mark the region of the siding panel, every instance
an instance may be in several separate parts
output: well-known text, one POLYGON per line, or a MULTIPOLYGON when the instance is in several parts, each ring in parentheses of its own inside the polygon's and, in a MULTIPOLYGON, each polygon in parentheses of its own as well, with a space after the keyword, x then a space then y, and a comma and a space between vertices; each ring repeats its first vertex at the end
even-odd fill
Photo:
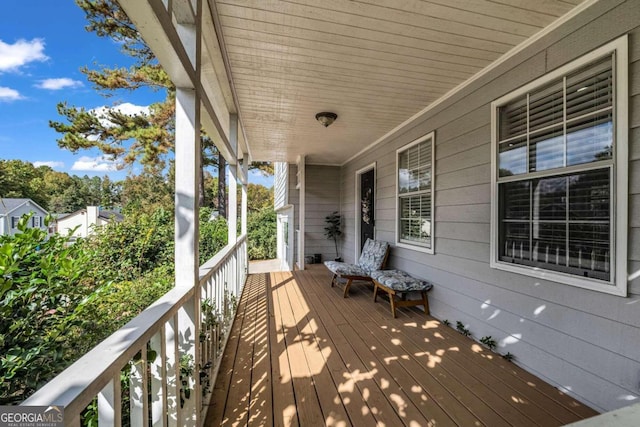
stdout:
POLYGON ((305 170, 306 174, 305 179, 306 187, 305 210, 305 255, 321 254, 322 260, 333 260, 336 256, 334 242, 324 237, 325 217, 334 211, 341 212, 340 201, 340 171, 338 167, 306 165, 305 170))

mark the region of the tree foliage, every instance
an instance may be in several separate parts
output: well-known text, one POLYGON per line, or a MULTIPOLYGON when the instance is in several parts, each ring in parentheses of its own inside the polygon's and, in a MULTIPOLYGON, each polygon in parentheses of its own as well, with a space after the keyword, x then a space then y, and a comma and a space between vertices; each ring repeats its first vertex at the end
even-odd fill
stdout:
MULTIPOLYGON (((167 74, 159 64, 153 53, 126 14, 115 0, 76 0, 77 5, 84 11, 87 19, 86 29, 100 37, 110 38, 120 45, 124 55, 134 61, 130 68, 101 66, 97 69, 82 68, 81 70, 97 91, 108 97, 124 91, 128 92, 144 88, 161 91, 164 95, 164 99, 149 106, 149 112, 142 111, 134 114, 126 114, 115 105, 109 108, 94 110, 69 105, 64 102, 58 103, 58 112, 64 120, 60 121, 51 120, 49 125, 62 135, 57 141, 60 147, 75 152, 86 149, 97 148, 123 168, 138 162, 143 166, 145 173, 161 175, 166 171, 168 154, 173 150, 175 127, 175 89, 167 74)), ((204 168, 211 167, 218 169, 219 181, 224 182, 225 169, 220 155, 211 138, 201 131, 201 177, 204 177, 204 168)), ((218 210, 226 217, 226 186, 222 184, 217 195, 218 210)), ((256 163, 249 166, 266 174, 274 174, 271 163, 256 163)), ((200 206, 207 205, 204 183, 202 178, 200 192, 200 206)))
POLYGON ((120 204, 118 184, 111 182, 107 177, 71 176, 63 172, 58 172, 47 166, 35 167, 32 163, 19 160, 0 160, 0 197, 9 198, 29 198, 48 211, 57 213, 72 212, 91 205, 116 206, 120 204), (109 205, 105 205, 102 201, 108 201, 109 205))
POLYGON ((249 214, 247 227, 248 255, 250 260, 275 259, 277 256, 276 214, 272 206, 249 214))
POLYGON ((68 331, 81 323, 80 311, 87 302, 92 289, 87 282, 88 256, 81 246, 69 245, 66 237, 55 235, 48 238, 47 233, 40 229, 27 227, 29 216, 24 216, 19 222, 17 235, 0 237, 0 405, 18 401, 34 391, 67 365, 70 358, 74 356, 71 343, 78 339, 68 336, 68 331))

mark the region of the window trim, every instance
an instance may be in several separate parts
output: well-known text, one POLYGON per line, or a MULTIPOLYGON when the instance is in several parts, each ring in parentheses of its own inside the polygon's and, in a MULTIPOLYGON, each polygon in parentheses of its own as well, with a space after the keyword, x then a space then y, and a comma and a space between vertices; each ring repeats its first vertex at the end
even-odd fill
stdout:
MULTIPOLYGON (((493 268, 610 294, 626 297, 628 286, 627 264, 628 260, 627 244, 628 210, 628 135, 629 131, 628 112, 628 36, 624 35, 507 94, 491 103, 491 206, 490 267, 493 268), (614 178, 612 183, 611 246, 615 262, 612 266, 610 281, 606 283, 600 280, 579 277, 571 274, 499 261, 498 256, 499 204, 497 200, 498 192, 498 108, 512 100, 582 67, 598 59, 613 54, 612 66, 613 70, 615 101, 613 106, 614 112, 614 158, 613 162, 614 178)), ((563 169, 560 175, 568 169, 563 169)))
POLYGON ((435 143, 435 131, 433 131, 401 147, 396 150, 395 159, 396 164, 395 173, 395 188, 396 192, 395 196, 396 202, 395 227, 395 245, 398 247, 414 250, 430 254, 435 254, 435 143), (415 243, 402 242, 400 236, 400 209, 399 174, 399 153, 404 151, 429 139, 431 140, 431 183, 430 187, 431 197, 430 207, 431 215, 431 241, 429 247, 415 243))

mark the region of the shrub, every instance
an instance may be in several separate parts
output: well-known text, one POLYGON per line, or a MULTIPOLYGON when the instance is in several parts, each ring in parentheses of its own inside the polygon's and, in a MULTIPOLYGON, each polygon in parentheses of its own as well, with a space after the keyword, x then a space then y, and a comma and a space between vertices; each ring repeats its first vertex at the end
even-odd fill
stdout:
POLYGON ((250 260, 274 259, 277 255, 277 237, 276 214, 272 207, 268 207, 254 213, 251 213, 248 217, 247 231, 248 237, 248 255, 250 260))
POLYGON ((226 219, 220 216, 212 220, 210 220, 212 210, 209 208, 202 208, 200 211, 200 241, 199 245, 200 257, 200 263, 201 265, 227 245, 228 239, 228 228, 226 219))
POLYGON ((150 214, 131 215, 126 217, 122 223, 114 222, 99 228, 96 232, 81 243, 90 254, 92 267, 90 273, 91 277, 101 282, 116 281, 129 281, 134 280, 162 265, 172 266, 174 258, 174 227, 173 215, 165 210, 160 209, 150 214))
POLYGON ((55 235, 48 238, 47 233, 40 229, 26 227, 31 215, 25 215, 18 223, 19 232, 13 236, 0 236, 0 404, 14 403, 24 399, 69 364, 75 356, 70 345, 78 338, 68 336, 68 332, 81 323, 80 313, 93 289, 85 279, 89 259, 80 245, 70 245, 67 237, 55 235))

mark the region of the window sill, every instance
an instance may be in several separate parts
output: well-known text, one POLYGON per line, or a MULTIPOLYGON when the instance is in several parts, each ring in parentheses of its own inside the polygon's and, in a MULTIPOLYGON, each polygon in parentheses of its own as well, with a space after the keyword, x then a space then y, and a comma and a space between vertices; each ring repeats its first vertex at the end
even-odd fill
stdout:
POLYGON ((430 254, 433 255, 434 251, 433 247, 429 248, 424 246, 410 244, 396 241, 395 246, 398 247, 417 251, 430 254))
MULTIPOLYGON (((621 283, 606 283, 596 280, 583 278, 571 275, 539 268, 511 264, 502 262, 492 261, 490 264, 491 268, 528 276, 590 290, 614 295, 623 297, 627 297, 626 276, 621 283)), ((616 282, 620 282, 619 278, 616 282)))

